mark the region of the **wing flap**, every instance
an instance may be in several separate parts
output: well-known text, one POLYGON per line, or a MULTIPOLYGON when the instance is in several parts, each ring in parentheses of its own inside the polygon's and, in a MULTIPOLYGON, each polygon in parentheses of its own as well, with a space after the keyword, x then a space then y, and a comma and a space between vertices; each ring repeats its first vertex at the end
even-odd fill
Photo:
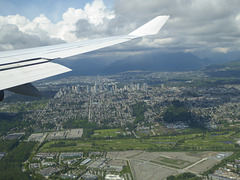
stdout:
POLYGON ((28 83, 42 79, 60 74, 71 71, 72 70, 64 66, 55 63, 49 62, 45 62, 47 63, 36 64, 31 66, 27 66, 19 68, 10 69, 2 71, 0 71, 0 90, 8 89, 12 87, 20 86, 20 85, 28 83))
POLYGON ((35 87, 30 83, 26 83, 28 84, 25 84, 18 86, 7 89, 7 90, 18 94, 30 96, 39 97, 43 96, 41 94, 36 87, 35 87))

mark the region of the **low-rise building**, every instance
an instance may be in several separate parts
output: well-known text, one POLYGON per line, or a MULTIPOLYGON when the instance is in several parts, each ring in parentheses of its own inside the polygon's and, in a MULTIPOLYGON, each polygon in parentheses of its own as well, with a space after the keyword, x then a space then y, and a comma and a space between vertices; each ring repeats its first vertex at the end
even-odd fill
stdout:
POLYGON ((124 180, 124 178, 122 178, 118 175, 108 174, 105 176, 105 180, 124 180))
POLYGON ((82 157, 83 153, 81 152, 64 152, 60 154, 60 158, 71 158, 78 157, 82 157))
POLYGON ((8 153, 5 152, 0 152, 0 160, 8 153))
POLYGON ((63 161, 64 164, 71 165, 79 161, 81 159, 70 159, 63 161))
POLYGON ((56 158, 56 155, 58 154, 54 153, 39 153, 34 157, 41 159, 51 159, 51 160, 56 158))
POLYGON ((59 176, 61 177, 59 178, 66 179, 76 179, 78 176, 74 174, 63 174, 59 176))
POLYGON ((95 175, 90 174, 86 174, 81 177, 81 178, 85 180, 98 180, 98 177, 95 175))
POLYGON ((40 167, 39 163, 33 163, 29 165, 30 170, 31 169, 35 169, 40 168, 40 167))
POLYGON ((47 167, 49 168, 45 168, 39 171, 39 175, 40 174, 46 178, 47 178, 52 175, 60 171, 59 170, 59 169, 51 167, 47 167))
POLYGON ((48 166, 46 167, 52 167, 56 166, 56 163, 54 162, 42 162, 42 166, 46 166, 44 167, 48 166))
POLYGON ((232 180, 232 179, 218 175, 213 174, 209 174, 208 177, 212 180, 232 180))
POLYGON ((86 159, 80 163, 82 164, 80 165, 85 165, 92 161, 91 159, 86 159))
POLYGON ((18 133, 14 133, 8 134, 5 138, 5 140, 13 140, 18 139, 24 135, 25 135, 25 132, 22 132, 18 133))

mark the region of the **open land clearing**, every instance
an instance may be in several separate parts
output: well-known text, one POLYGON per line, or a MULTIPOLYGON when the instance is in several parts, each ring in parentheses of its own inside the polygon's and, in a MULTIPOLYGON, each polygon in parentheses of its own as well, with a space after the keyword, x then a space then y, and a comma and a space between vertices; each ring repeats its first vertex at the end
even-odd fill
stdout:
POLYGON ((198 132, 175 135, 168 135, 143 138, 118 138, 115 134, 115 138, 108 138, 120 131, 117 129, 96 131, 99 137, 94 137, 97 139, 91 139, 87 140, 81 139, 54 139, 48 142, 46 142, 40 147, 39 152, 71 152, 75 151, 84 152, 108 152, 106 158, 110 160, 124 160, 129 166, 133 179, 141 180, 142 179, 163 179, 170 175, 176 175, 185 172, 192 172, 196 174, 200 174, 212 167, 228 156, 227 153, 219 158, 219 151, 224 149, 224 152, 229 152, 238 150, 238 147, 233 143, 229 144, 223 143, 227 141, 237 141, 232 137, 239 136, 234 131, 212 132, 198 132))
POLYGON ((207 170, 212 167, 219 162, 213 159, 207 159, 199 163, 188 169, 190 171, 198 174, 201 173, 205 172, 207 170))
POLYGON ((130 150, 128 151, 116 151, 108 152, 107 154, 107 158, 118 159, 128 159, 135 156, 139 154, 141 154, 144 152, 140 150, 130 150))
POLYGON ((143 161, 139 161, 133 160, 129 162, 131 163, 130 164, 131 168, 134 179, 140 180, 144 180, 148 179, 155 180, 163 179, 173 174, 176 174, 177 172, 177 171, 163 167, 161 167, 161 166, 143 161))
POLYGON ((121 129, 105 129, 103 130, 95 130, 93 135, 91 136, 94 137, 117 137, 118 134, 120 134, 121 129))
POLYGON ((107 152, 107 158, 125 160, 129 162, 130 168, 132 172, 134 179, 141 180, 151 179, 154 180, 164 179, 169 176, 179 174, 183 172, 191 172, 197 174, 199 174, 209 169, 219 162, 219 159, 217 159, 218 152, 196 152, 192 153, 186 152, 157 152, 135 151, 119 151, 115 152, 107 152))

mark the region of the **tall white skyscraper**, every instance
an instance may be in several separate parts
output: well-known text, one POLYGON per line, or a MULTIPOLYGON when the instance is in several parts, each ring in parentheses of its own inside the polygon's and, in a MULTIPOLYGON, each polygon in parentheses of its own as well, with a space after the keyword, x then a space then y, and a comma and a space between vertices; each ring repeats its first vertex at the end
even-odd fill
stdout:
POLYGON ((146 83, 143 83, 143 87, 142 88, 144 92, 147 92, 148 87, 146 83))

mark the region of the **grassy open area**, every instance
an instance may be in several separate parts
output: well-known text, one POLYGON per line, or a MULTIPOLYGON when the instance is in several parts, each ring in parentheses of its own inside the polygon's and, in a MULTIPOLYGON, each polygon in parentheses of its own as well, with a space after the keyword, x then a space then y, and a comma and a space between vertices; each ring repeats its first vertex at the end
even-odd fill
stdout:
MULTIPOLYGON (((45 143, 41 148, 40 151, 45 152, 51 152, 58 151, 56 152, 69 151, 103 151, 136 150, 159 151, 186 151, 205 151, 209 150, 220 151, 232 151, 239 150, 238 146, 236 146, 235 139, 231 136, 236 132, 232 131, 224 132, 219 132, 197 133, 177 135, 148 137, 147 138, 137 139, 130 138, 130 139, 113 138, 114 139, 105 138, 97 140, 90 139, 86 140, 58 140, 45 143)), ((101 132, 101 137, 112 134, 112 138, 117 129, 112 129, 110 130, 99 130, 96 132, 101 132)))
MULTIPOLYGON (((45 144, 43 146, 40 150, 40 151, 51 152, 73 151, 105 151, 124 150, 138 149, 139 150, 144 149, 146 150, 152 146, 151 144, 143 143, 138 139, 114 139, 110 140, 92 140, 86 141, 78 140, 73 142, 76 142, 76 145, 72 146, 62 147, 54 147, 50 145, 56 142, 54 141, 52 141, 45 144)), ((63 140, 65 143, 66 141, 70 144, 71 141, 69 140, 63 140)))
POLYGON ((121 129, 105 129, 101 130, 94 130, 94 135, 93 133, 92 137, 117 137, 118 133, 119 135, 121 131, 121 129))
POLYGON ((4 109, 2 111, 0 108, 0 111, 5 112, 7 111, 12 112, 17 112, 21 111, 22 112, 31 111, 39 109, 44 109, 46 106, 48 102, 48 99, 45 99, 41 100, 30 101, 27 103, 14 103, 14 102, 9 105, 6 105, 4 109))
POLYGON ((233 137, 238 138, 240 138, 240 132, 238 132, 234 134, 233 137))

